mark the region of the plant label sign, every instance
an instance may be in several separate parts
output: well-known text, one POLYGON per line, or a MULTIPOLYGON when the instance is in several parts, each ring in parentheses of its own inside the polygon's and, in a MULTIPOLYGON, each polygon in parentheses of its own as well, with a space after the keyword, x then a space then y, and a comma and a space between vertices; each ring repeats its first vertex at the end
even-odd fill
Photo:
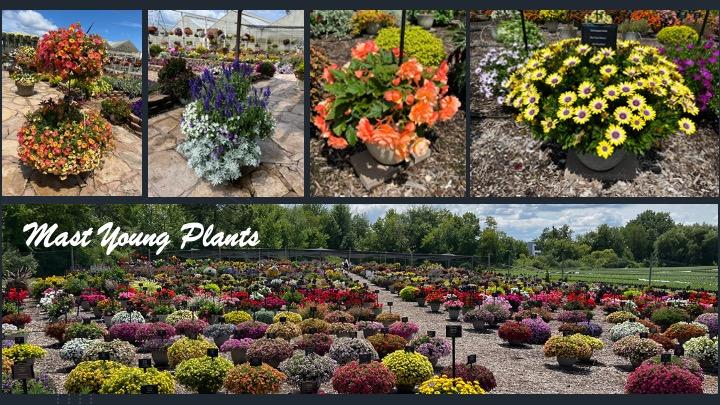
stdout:
POLYGON ((141 387, 141 394, 159 394, 158 385, 144 385, 142 386, 141 387))
POLYGON ((34 372, 33 367, 30 363, 26 362, 18 362, 12 366, 12 377, 17 380, 32 379, 34 376, 34 372))
POLYGON ((581 28, 581 43, 597 47, 607 47, 613 49, 615 49, 617 45, 617 25, 613 24, 583 24, 581 28))
POLYGON ((447 325, 446 328, 446 337, 455 338, 463 337, 462 336, 462 329, 461 325, 447 325))
POLYGON ((477 361, 477 355, 473 354, 474 355, 468 355, 467 360, 467 364, 470 365, 475 364, 477 361))

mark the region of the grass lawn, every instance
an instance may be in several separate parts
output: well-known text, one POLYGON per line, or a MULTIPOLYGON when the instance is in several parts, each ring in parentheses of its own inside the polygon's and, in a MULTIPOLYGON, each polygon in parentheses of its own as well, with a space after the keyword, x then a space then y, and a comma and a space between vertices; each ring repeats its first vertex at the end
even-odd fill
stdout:
MULTIPOLYGON (((657 267, 652 269, 652 286, 656 287, 679 288, 703 288, 709 290, 717 290, 718 280, 718 268, 713 266, 693 266, 689 267, 657 267)), ((564 269, 565 276, 571 281, 603 282, 617 284, 647 286, 650 278, 649 268, 645 267, 638 268, 600 268, 596 269, 582 268, 572 268, 564 269)), ((545 278, 545 270, 541 270, 525 268, 513 268, 508 271, 515 275, 532 275, 545 278)), ((551 280, 557 280, 562 277, 563 269, 555 268, 549 271, 551 280)))

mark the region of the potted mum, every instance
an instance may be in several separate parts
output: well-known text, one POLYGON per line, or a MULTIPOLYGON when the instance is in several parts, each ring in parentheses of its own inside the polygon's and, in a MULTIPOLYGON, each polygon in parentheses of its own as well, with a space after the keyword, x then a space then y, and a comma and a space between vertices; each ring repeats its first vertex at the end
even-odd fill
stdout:
POLYGON ((185 142, 178 146, 178 151, 187 157, 189 166, 194 169, 198 176, 207 179, 213 186, 239 179, 243 166, 257 166, 260 161, 260 150, 259 141, 273 134, 275 122, 267 108, 270 92, 269 88, 259 91, 251 86, 250 75, 254 68, 235 60, 231 65, 222 65, 221 74, 216 76, 206 69, 203 74, 190 83, 192 101, 185 107, 181 128, 186 137, 185 142))
POLYGON ((371 40, 356 45, 352 50, 352 58, 349 65, 341 68, 335 65, 326 67, 322 76, 323 87, 329 96, 314 107, 313 123, 330 148, 345 149, 356 146, 359 142, 365 145, 371 156, 380 163, 386 165, 396 165, 404 161, 421 160, 429 154, 430 140, 426 137, 437 123, 451 119, 460 107, 460 102, 457 97, 448 95, 447 75, 449 68, 445 61, 438 67, 424 66, 411 57, 398 67, 397 51, 382 50, 371 40))
POLYGON ((18 96, 27 97, 34 95, 34 86, 38 81, 38 77, 35 73, 24 72, 18 71, 20 72, 15 72, 11 75, 11 79, 15 81, 18 96))
POLYGON ((449 319, 452 321, 458 321, 463 305, 462 301, 460 301, 454 296, 449 299, 445 301, 443 305, 448 312, 449 319))
POLYGON ((318 392, 321 384, 330 380, 334 371, 337 367, 337 363, 330 358, 313 353, 307 352, 296 351, 293 356, 285 360, 280 364, 278 369, 286 375, 289 382, 296 385, 302 394, 313 394, 318 392))
POLYGON ((216 357, 204 356, 186 360, 180 363, 175 370, 175 378, 183 385, 201 394, 212 394, 217 392, 222 386, 226 375, 233 366, 232 362, 222 357, 216 357))
POLYGON ((220 347, 220 351, 225 352, 230 352, 232 361, 235 365, 245 363, 247 360, 247 351, 250 346, 254 340, 250 338, 243 338, 241 339, 229 339, 224 342, 220 347))
POLYGON ((112 129, 109 123, 101 117, 98 112, 90 110, 84 111, 75 100, 88 97, 87 83, 102 74, 102 68, 105 57, 105 44, 99 35, 87 35, 78 24, 73 24, 69 27, 47 32, 40 40, 37 47, 37 67, 42 72, 58 76, 66 83, 67 93, 62 101, 47 100, 42 102, 40 108, 26 116, 26 122, 18 133, 18 156, 23 163, 46 174, 58 175, 62 181, 69 176, 92 171, 100 165, 112 145, 112 129))
POLYGON ((598 49, 580 43, 580 38, 559 41, 534 53, 526 63, 511 75, 505 86, 510 91, 504 102, 518 110, 518 120, 527 124, 534 136, 542 140, 558 143, 562 148, 577 156, 580 163, 595 172, 605 172, 615 167, 625 158, 632 159, 645 153, 665 137, 679 133, 691 135, 696 131, 695 124, 686 116, 698 114, 693 94, 685 84, 674 63, 658 52, 656 48, 643 46, 635 42, 619 42, 617 49, 604 48, 598 49))
POLYGON ((433 292, 427 295, 426 301, 430 308, 432 313, 439 313, 440 307, 443 303, 445 297, 443 293, 439 292, 433 292))

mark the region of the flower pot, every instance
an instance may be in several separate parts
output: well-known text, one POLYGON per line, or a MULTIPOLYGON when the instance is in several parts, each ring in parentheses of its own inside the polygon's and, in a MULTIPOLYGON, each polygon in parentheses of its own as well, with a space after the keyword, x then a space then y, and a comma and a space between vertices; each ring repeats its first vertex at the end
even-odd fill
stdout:
POLYGON ((104 318, 104 322, 106 327, 109 328, 112 326, 112 321, 111 323, 112 317, 111 315, 106 315, 102 318, 104 318))
POLYGON ((417 298, 417 303, 418 307, 425 307, 425 298, 423 297, 421 298, 417 298))
POLYGON ((589 169, 596 172, 605 172, 614 168, 620 164, 627 155, 624 149, 616 149, 612 155, 606 159, 598 156, 592 153, 583 153, 573 150, 570 152, 575 153, 580 163, 589 169))
POLYGON ((517 347, 525 345, 523 341, 515 340, 509 340, 508 343, 509 346, 517 347))
POLYGON ((426 30, 432 28, 434 21, 433 15, 431 14, 416 14, 415 19, 416 17, 417 24, 426 30))
POLYGON ((168 367, 169 363, 169 360, 167 355, 167 351, 168 350, 165 349, 161 350, 151 351, 151 357, 153 362, 155 366, 161 368, 168 367))
POLYGON ((274 360, 266 360, 265 363, 274 368, 278 368, 280 363, 280 361, 278 360, 272 359, 274 360))
POLYGON ((377 34, 380 28, 380 27, 379 23, 375 22, 373 22, 368 24, 365 28, 365 32, 369 35, 373 35, 377 34))
POLYGON ((86 311, 90 311, 91 309, 90 303, 87 301, 83 301, 82 300, 81 305, 82 310, 86 311))
POLYGON ((557 21, 549 21, 545 23, 545 27, 549 33, 556 33, 558 30, 559 22, 557 21))
POLYGON ((315 394, 319 391, 320 385, 318 381, 316 380, 312 380, 308 381, 302 381, 299 385, 299 389, 301 394, 315 394))
POLYGON ((388 148, 380 146, 376 144, 366 144, 367 149, 370 154, 375 160, 384 165, 392 166, 401 163, 403 160, 396 155, 393 149, 388 148))
POLYGON ((165 322, 168 315, 166 314, 162 314, 160 315, 156 315, 158 322, 165 322))
POLYGON ((34 93, 34 84, 26 85, 21 84, 18 82, 16 82, 17 92, 17 94, 23 97, 28 97, 33 95, 34 93))
POLYGON ((485 331, 486 329, 486 324, 484 320, 474 320, 472 321, 473 329, 476 331, 485 331))
POLYGON ((247 349, 235 349, 231 350, 231 358, 234 364, 236 365, 241 364, 247 362, 247 349))
POLYGON ((364 329, 363 330, 363 336, 366 338, 373 336, 378 333, 378 331, 374 329, 366 328, 364 329))
POLYGON ((633 41, 640 41, 642 37, 640 33, 636 32, 627 32, 623 33, 623 39, 628 41, 632 40, 633 41))
POLYGON ((461 311, 459 308, 457 309, 447 309, 449 318, 452 321, 457 321, 459 318, 461 311))
POLYGON ((578 359, 575 357, 557 356, 556 359, 560 367, 571 367, 575 365, 577 363, 578 359))
POLYGON ((432 313, 438 313, 440 309, 441 303, 429 303, 430 308, 432 313))
POLYGON ((93 309, 93 314, 95 318, 100 318, 102 315, 102 311, 96 307, 94 308, 93 309))
POLYGON ((640 366, 643 362, 645 360, 641 359, 635 359, 633 357, 630 361, 632 368, 635 369, 640 366))
POLYGON ((414 392, 414 385, 409 385, 400 384, 396 385, 396 389, 397 387, 396 393, 401 394, 413 394, 414 392))
POLYGON ((214 343, 219 347, 228 340, 231 336, 229 335, 223 335, 225 336, 221 336, 213 338, 214 343))

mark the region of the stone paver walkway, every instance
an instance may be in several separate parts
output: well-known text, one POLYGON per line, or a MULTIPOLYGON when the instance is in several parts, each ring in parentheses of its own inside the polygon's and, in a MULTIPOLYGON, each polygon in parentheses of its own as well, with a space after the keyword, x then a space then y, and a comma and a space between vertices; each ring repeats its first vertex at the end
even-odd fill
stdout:
POLYGON ((304 142, 303 83, 290 74, 278 74, 268 81, 257 83, 263 87, 270 86, 271 90, 269 109, 276 121, 276 130, 274 135, 261 142, 261 163, 259 167, 251 169, 235 182, 219 186, 213 186, 205 180, 198 177, 188 165, 186 159, 175 148, 185 140, 180 128, 183 107, 177 108, 149 119, 148 127, 149 173, 148 195, 152 197, 188 196, 193 197, 265 197, 302 196, 304 188, 304 142))
POLYGON ((17 133, 25 121, 24 115, 37 108, 43 99, 62 96, 59 91, 43 82, 35 84, 35 94, 30 97, 17 96, 15 84, 9 77, 8 72, 2 71, 2 196, 138 196, 142 194, 142 139, 122 127, 113 126, 114 140, 115 147, 106 158, 103 166, 91 174, 83 174, 82 181, 77 177, 71 177, 63 181, 56 176, 43 174, 22 164, 17 156, 17 133))

